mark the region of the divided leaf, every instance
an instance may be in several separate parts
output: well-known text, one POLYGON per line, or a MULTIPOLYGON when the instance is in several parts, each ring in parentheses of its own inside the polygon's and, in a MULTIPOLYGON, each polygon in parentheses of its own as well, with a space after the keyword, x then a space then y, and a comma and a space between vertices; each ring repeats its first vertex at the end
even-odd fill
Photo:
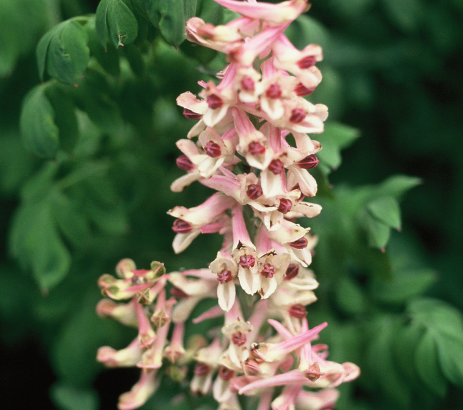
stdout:
POLYGON ((37 47, 37 58, 40 76, 43 81, 46 72, 52 77, 62 82, 70 84, 75 84, 77 78, 82 76, 88 64, 90 56, 90 52, 87 43, 88 40, 86 31, 81 24, 74 20, 68 20, 59 24, 43 36, 37 47))
POLYGON ((377 198, 368 203, 366 207, 368 212, 376 219, 390 227, 397 229, 400 229, 401 225, 400 206, 395 198, 388 196, 377 198))
POLYGON ((57 126, 54 121, 55 117, 55 112, 45 93, 45 86, 39 85, 32 89, 28 94, 25 99, 20 118, 20 126, 22 138, 25 147, 37 155, 41 157, 50 159, 56 156, 59 146, 59 131, 57 126))
POLYGON ((122 0, 102 0, 99 4, 96 13, 96 19, 95 21, 97 33, 101 43, 105 48, 109 40, 116 46, 122 46, 134 42, 138 35, 138 23, 132 11, 126 3, 122 0))

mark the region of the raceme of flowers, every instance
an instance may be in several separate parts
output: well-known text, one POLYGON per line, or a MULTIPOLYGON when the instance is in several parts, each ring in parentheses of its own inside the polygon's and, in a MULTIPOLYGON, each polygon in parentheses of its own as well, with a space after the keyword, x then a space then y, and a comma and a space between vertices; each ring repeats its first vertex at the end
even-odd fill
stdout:
POLYGON ((187 118, 197 121, 187 136, 176 143, 183 154, 177 160, 177 166, 187 173, 172 183, 172 191, 180 191, 195 181, 217 191, 202 204, 190 209, 178 206, 168 212, 174 218, 173 229, 176 233, 173 245, 175 253, 183 252, 200 233, 220 233, 223 237, 222 246, 208 268, 167 273, 162 263, 153 262, 150 270, 137 270, 133 261, 125 258, 116 267, 118 278, 104 274, 98 282, 106 298, 99 303, 97 310, 100 315, 114 318, 126 325, 138 328, 138 335, 127 348, 117 351, 109 347, 99 348, 97 359, 109 367, 136 366, 142 369, 140 379, 129 392, 121 395, 118 409, 133 409, 142 405, 158 388, 163 373, 180 382, 189 378, 188 365, 195 363, 189 387, 196 394, 212 393, 222 409, 241 409, 237 395, 258 396, 258 410, 294 408, 316 410, 333 408, 338 396, 335 387, 359 376, 359 368, 351 363, 338 364, 327 360, 327 345, 313 343, 327 323, 309 329, 306 306, 316 301, 314 291, 318 284, 309 268, 317 238, 294 220, 300 217, 314 217, 320 213, 322 207, 302 200, 316 195, 317 185, 309 170, 319 164, 316 155, 322 146, 306 134, 323 133, 323 123, 327 116, 327 107, 321 104, 312 104, 305 99, 321 81, 321 74, 315 64, 322 59, 321 47, 310 44, 301 51, 293 46, 284 33, 289 24, 308 8, 307 0, 292 0, 274 4, 252 1, 214 0, 218 3, 242 16, 223 26, 213 26, 198 18, 189 19, 186 27, 188 40, 226 54, 229 64, 217 75, 219 82, 199 82, 203 89, 198 97, 187 91, 176 99, 187 118), (184 341, 184 324, 198 303, 205 298, 217 298, 219 304, 192 320, 196 323, 223 316, 224 324, 220 330, 211 329, 209 343, 201 334, 184 341), (125 305, 113 301, 127 300, 125 305))

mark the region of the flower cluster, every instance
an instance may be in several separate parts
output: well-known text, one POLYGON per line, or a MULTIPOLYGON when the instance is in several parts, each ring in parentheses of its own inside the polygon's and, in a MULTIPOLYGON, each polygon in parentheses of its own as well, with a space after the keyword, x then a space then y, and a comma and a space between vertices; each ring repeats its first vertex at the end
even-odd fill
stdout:
POLYGON ((116 269, 119 279, 107 274, 99 279, 105 299, 98 305, 98 313, 138 328, 138 335, 128 348, 118 351, 103 346, 98 353, 98 360, 109 366, 139 366, 142 370, 141 378, 131 391, 122 395, 119 404, 120 410, 138 408, 154 393, 159 384, 161 367, 173 379, 181 381, 187 377, 189 363, 195 363, 190 386, 193 393, 205 394, 211 391, 222 409, 240 409, 237 395, 255 395, 259 397, 258 409, 332 409, 339 393, 333 388, 358 376, 359 368, 351 363, 338 364, 327 360, 327 345, 313 344, 326 322, 309 330, 306 307, 317 299, 313 291, 318 285, 309 267, 316 238, 294 220, 300 217, 314 217, 320 213, 322 207, 302 200, 316 195, 318 184, 308 171, 319 163, 316 154, 322 146, 306 134, 323 133, 323 123, 327 116, 327 107, 321 104, 313 105, 305 99, 321 81, 321 74, 315 64, 322 59, 321 48, 311 44, 301 51, 293 46, 284 33, 289 24, 309 7, 306 0, 290 0, 279 4, 259 3, 255 1, 214 0, 242 16, 225 25, 216 27, 198 18, 191 18, 187 24, 187 36, 189 40, 226 54, 229 64, 218 74, 219 82, 199 82, 203 89, 198 97, 188 92, 179 96, 177 101, 187 118, 197 121, 188 134, 188 139, 178 140, 177 145, 183 154, 177 160, 177 165, 187 173, 172 184, 172 190, 179 191, 196 181, 217 191, 202 204, 190 209, 178 206, 168 212, 174 218, 173 229, 176 234, 173 244, 175 253, 183 251, 201 233, 221 233, 223 242, 215 260, 205 269, 166 273, 162 263, 153 263, 150 270, 137 270, 131 260, 122 260, 116 269), (218 298, 218 305, 194 319, 194 323, 218 317, 225 318, 221 331, 211 330, 211 342, 198 335, 184 344, 184 324, 197 304, 205 298, 218 298), (115 304, 111 299, 130 301, 124 305, 115 304), (251 311, 243 316, 244 302, 251 311), (321 389, 313 393, 306 388, 321 389))

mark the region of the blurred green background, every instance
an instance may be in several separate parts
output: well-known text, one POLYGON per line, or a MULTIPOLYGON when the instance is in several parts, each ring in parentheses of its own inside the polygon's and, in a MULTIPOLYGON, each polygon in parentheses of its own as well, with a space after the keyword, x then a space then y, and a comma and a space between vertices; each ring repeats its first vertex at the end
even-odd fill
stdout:
MULTIPOLYGON (((120 393, 128 390, 139 377, 136 369, 103 370, 94 360, 98 346, 124 347, 133 335, 118 325, 97 318, 93 310, 100 297, 96 282, 101 273, 112 272, 116 263, 125 256, 134 259, 139 267, 147 267, 153 259, 165 262, 168 270, 206 266, 216 255, 218 236, 200 237, 183 255, 173 256, 171 220, 164 212, 176 205, 196 206, 209 192, 198 185, 176 195, 169 190, 170 183, 183 173, 175 167, 176 140, 184 137, 192 125, 175 105, 176 96, 185 91, 199 92, 198 82, 220 63, 213 55, 183 43, 177 51, 154 33, 150 43, 130 44, 97 62, 91 59, 83 77, 75 77, 77 87, 48 80, 46 94, 55 112, 63 149, 52 161, 39 158, 24 147, 19 125, 23 99, 40 81, 35 50, 41 37, 60 22, 83 14, 92 57, 100 51, 90 16, 96 11, 98 0, 1 0, 0 5, 0 172, 2 258, 0 264, 1 383, 6 407, 27 408, 32 405, 61 409, 113 409, 120 393)), ((417 293, 444 301, 460 326, 463 307, 463 239, 462 208, 463 146, 461 142, 463 99, 463 2, 459 0, 434 1, 426 0, 314 0, 307 20, 298 20, 287 33, 299 49, 311 42, 323 45, 324 61, 319 65, 325 79, 309 100, 328 104, 331 120, 356 128, 361 137, 342 152, 342 165, 328 176, 339 201, 331 206, 329 196, 320 196, 328 216, 312 223, 320 237, 319 263, 315 257, 314 268, 322 284, 313 319, 332 317, 333 328, 340 333, 328 335, 334 359, 358 361, 366 376, 346 393, 349 401, 341 402, 339 408, 374 409, 463 408, 463 397, 455 379, 433 362, 428 376, 423 370, 407 371, 406 360, 396 365, 402 379, 383 384, 377 383, 388 369, 375 364, 391 341, 399 323, 432 305, 419 307, 404 296, 398 304, 373 300, 375 282, 355 269, 345 269, 333 262, 330 273, 323 253, 331 247, 323 244, 323 222, 346 210, 351 197, 397 173, 420 178, 421 184, 408 192, 402 203, 402 233, 394 232, 386 254, 396 257, 393 268, 410 267, 427 271, 417 293), (363 352, 358 329, 376 332, 376 325, 385 331, 363 352), (339 297, 331 289, 339 283, 346 293, 339 297)), ((219 22, 224 17, 211 1, 199 1, 198 10, 207 21, 219 22)), ((160 408, 177 390, 167 383, 164 394, 143 408, 160 408)))

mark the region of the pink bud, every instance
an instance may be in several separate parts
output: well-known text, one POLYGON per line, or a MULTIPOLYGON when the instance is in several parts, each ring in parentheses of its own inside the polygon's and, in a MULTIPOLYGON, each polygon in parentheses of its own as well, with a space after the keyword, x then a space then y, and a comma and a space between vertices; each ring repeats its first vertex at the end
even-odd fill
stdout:
POLYGON ((258 142, 254 141, 248 144, 248 152, 252 155, 257 155, 264 154, 265 152, 265 147, 261 144, 258 142))
POLYGON ((284 280, 288 281, 292 279, 298 275, 299 271, 299 265, 295 264, 290 264, 287 269, 284 278, 284 280))
POLYGON ((316 56, 312 55, 313 56, 307 56, 298 61, 297 64, 300 69, 307 69, 314 66, 316 63, 316 56))
POLYGON ((255 260, 254 256, 250 255, 244 255, 240 256, 239 262, 238 262, 241 267, 246 268, 250 268, 254 266, 255 264, 255 260))
POLYGON ((218 273, 217 274, 217 280, 220 282, 218 283, 224 284, 233 280, 233 276, 231 271, 226 269, 224 269, 218 273))
POLYGON ((275 274, 275 267, 272 265, 268 263, 265 263, 263 269, 260 273, 263 277, 268 278, 273 278, 273 277, 275 274))
POLYGON ((193 230, 193 226, 188 222, 181 219, 176 219, 173 224, 172 229, 174 232, 184 234, 189 233, 193 230))
POLYGON ((282 174, 283 173, 285 168, 283 163, 281 160, 277 159, 273 160, 272 160, 268 166, 268 168, 273 174, 278 175, 282 174))
POLYGON ((198 376, 204 376, 208 374, 211 370, 210 366, 205 363, 200 362, 196 364, 194 370, 194 374, 198 376))
POLYGON ((246 91, 251 92, 255 90, 255 83, 253 79, 249 77, 243 77, 241 81, 241 86, 242 90, 246 91))
POLYGON ((294 90, 297 95, 300 96, 306 96, 312 94, 316 87, 315 86, 313 87, 307 88, 301 83, 299 83, 295 88, 294 90))
POLYGON ((297 163, 298 167, 302 168, 303 169, 311 169, 317 166, 319 162, 319 160, 316 155, 313 155, 313 154, 306 157, 297 163))
POLYGON ((212 141, 209 141, 205 144, 204 149, 207 155, 213 158, 216 158, 221 156, 221 150, 220 146, 216 143, 212 141))
POLYGON ((231 340, 234 345, 241 346, 245 344, 247 339, 246 338, 246 334, 245 334, 241 332, 237 332, 232 334, 231 340))
POLYGON ((248 187, 246 192, 248 196, 251 200, 255 200, 264 194, 261 186, 256 184, 250 184, 248 187))
POLYGON ((194 120, 198 120, 202 118, 202 114, 196 113, 189 109, 185 108, 184 107, 183 115, 188 119, 194 120))
POLYGON ((308 244, 308 240, 304 237, 302 237, 295 241, 289 243, 290 246, 296 249, 302 249, 306 248, 308 244))
POLYGON ((285 198, 281 198, 279 201, 279 204, 278 211, 284 214, 288 213, 291 209, 292 208, 292 204, 291 200, 285 198))
POLYGON ((193 171, 195 167, 194 165, 189 159, 186 155, 180 155, 176 160, 176 164, 178 167, 179 168, 187 172, 193 171))
POLYGON ((222 380, 227 381, 231 379, 234 375, 234 371, 224 366, 222 366, 219 368, 218 375, 222 380))
POLYGON ((294 317, 300 319, 304 318, 306 316, 307 312, 305 308, 302 304, 294 304, 296 305, 292 305, 289 309, 288 312, 291 317, 294 317))
POLYGON ((217 109, 223 106, 223 100, 218 96, 214 94, 212 94, 207 96, 207 103, 210 109, 217 109))
POLYGON ((305 118, 307 114, 305 110, 301 108, 296 108, 292 110, 291 115, 289 121, 296 124, 302 122, 305 118))
POLYGON ((270 99, 277 99, 281 97, 282 93, 280 86, 277 84, 273 84, 269 86, 266 91, 266 97, 270 99))

